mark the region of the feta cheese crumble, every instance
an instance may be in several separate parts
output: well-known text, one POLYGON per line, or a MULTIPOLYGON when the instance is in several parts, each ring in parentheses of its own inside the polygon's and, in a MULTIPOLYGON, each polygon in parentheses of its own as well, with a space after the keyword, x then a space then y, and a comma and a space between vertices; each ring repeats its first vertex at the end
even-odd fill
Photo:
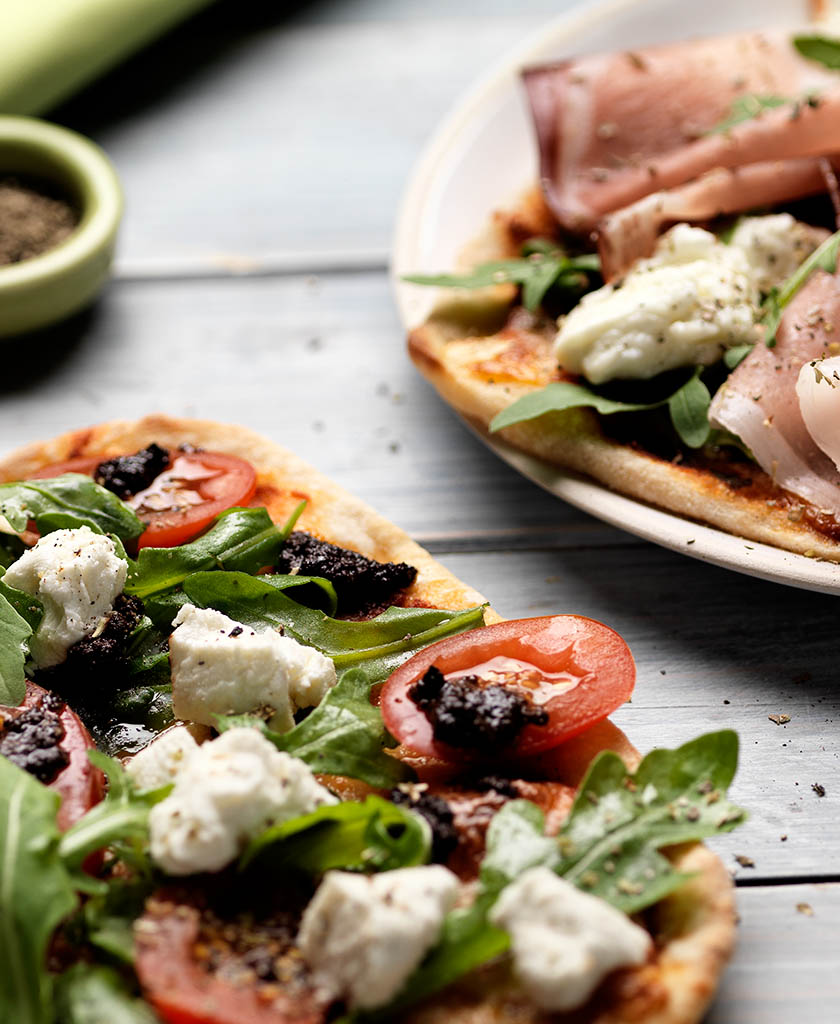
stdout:
POLYGON ((176 726, 165 731, 130 759, 126 767, 126 772, 138 790, 143 791, 157 789, 172 782, 178 772, 192 754, 200 748, 186 726, 176 726))
POLYGON ((641 964, 646 960, 652 944, 648 933, 604 900, 581 891, 546 867, 533 867, 504 889, 489 915, 492 923, 510 932, 515 973, 530 996, 544 1009, 555 1011, 573 1010, 585 1003, 602 979, 618 967, 641 964))
POLYGON ((827 230, 800 222, 787 213, 745 218, 738 223, 729 244, 742 250, 747 258, 752 278, 761 293, 767 293, 787 280, 829 235, 827 230))
POLYGON ((30 640, 30 653, 36 668, 48 668, 64 661, 70 646, 94 632, 123 589, 127 573, 127 562, 117 554, 113 540, 82 525, 73 529, 60 529, 46 535, 9 567, 3 579, 8 585, 38 598, 44 606, 44 617, 30 640))
POLYGON ((368 1009, 383 1005, 393 998, 439 937, 444 917, 454 904, 459 884, 456 876, 444 866, 433 865, 399 869, 369 876, 337 871, 328 871, 304 913, 297 941, 304 959, 313 970, 315 983, 331 998, 341 997, 347 1000, 350 1006, 368 1009))
POLYGON ((336 798, 316 781, 310 770, 302 761, 276 749, 258 730, 246 727, 232 729, 198 747, 185 758, 176 772, 171 794, 152 808, 149 818, 151 854, 156 863, 168 874, 177 876, 219 870, 233 860, 244 848, 248 841, 266 827, 312 812, 320 806, 337 802, 336 798))
POLYGON ((316 705, 336 682, 334 662, 321 653, 271 629, 258 631, 237 622, 214 609, 199 609, 188 603, 182 607, 173 623, 175 629, 169 641, 174 713, 179 718, 209 725, 215 724, 215 715, 246 713, 268 708, 273 712, 268 725, 276 731, 288 731, 294 724, 293 714, 297 709, 316 705))

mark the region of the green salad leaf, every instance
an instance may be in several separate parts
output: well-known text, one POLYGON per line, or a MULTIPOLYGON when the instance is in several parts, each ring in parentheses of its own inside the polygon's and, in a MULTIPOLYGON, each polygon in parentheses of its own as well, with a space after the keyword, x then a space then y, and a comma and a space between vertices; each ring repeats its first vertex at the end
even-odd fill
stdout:
POLYGON ((87 475, 68 473, 51 479, 37 480, 0 484, 0 512, 17 532, 25 530, 30 520, 34 520, 40 532, 44 534, 56 529, 86 525, 97 532, 113 534, 124 542, 137 539, 146 527, 130 507, 110 491, 97 484, 87 475))
POLYGON ((836 70, 840 69, 840 40, 816 34, 802 34, 793 37, 792 41, 796 50, 804 57, 822 64, 830 69, 836 70))
POLYGON ((0 957, 3 965, 0 971, 0 1019, 18 1024, 51 1024, 53 1017, 51 977, 44 968, 48 945, 57 924, 76 907, 77 898, 69 876, 58 854, 59 834, 55 819, 61 797, 5 758, 0 757, 0 957))
POLYGON ((121 975, 114 969, 106 966, 78 963, 60 976, 57 983, 57 1011, 60 1024, 159 1024, 159 1019, 146 1002, 132 994, 121 975))
POLYGON ((733 100, 730 112, 727 117, 706 132, 705 135, 720 134, 725 133, 736 126, 757 117, 766 110, 777 108, 796 101, 789 98, 775 95, 745 94, 737 97, 733 100))
POLYGON ((523 257, 488 262, 480 265, 468 274, 404 275, 401 280, 420 285, 476 289, 506 283, 521 285, 523 306, 532 311, 537 311, 550 289, 555 288, 577 292, 585 290, 588 284, 588 274, 600 274, 600 260, 596 254, 588 254, 571 257, 565 254, 560 247, 546 239, 535 239, 523 246, 523 257))
POLYGON ((280 749, 302 760, 313 770, 321 773, 350 776, 380 788, 390 788, 414 775, 403 762, 385 753, 386 748, 397 744, 385 729, 380 711, 370 703, 371 678, 363 671, 355 670, 345 674, 310 714, 287 733, 281 734, 268 729, 261 721, 250 716, 227 716, 218 718, 217 725, 220 731, 240 725, 258 725, 266 736, 280 749))
POLYGON ((602 415, 648 411, 667 406, 675 430, 685 445, 694 448, 701 447, 709 437, 708 411, 711 399, 708 389, 700 378, 704 367, 697 367, 691 376, 670 395, 658 401, 649 403, 632 403, 614 400, 601 395, 585 384, 567 381, 552 382, 538 391, 523 396, 494 417, 490 425, 490 432, 496 432, 517 423, 535 419, 548 413, 565 411, 573 408, 590 407, 602 415))
POLYGON ((428 863, 431 847, 431 828, 423 817, 378 796, 370 795, 363 802, 351 801, 321 807, 311 813, 271 827, 251 841, 240 859, 240 868, 247 868, 258 859, 273 872, 283 868, 293 867, 317 876, 331 869, 358 871, 384 871, 428 863))
POLYGON ((194 541, 172 548, 142 547, 130 572, 125 591, 144 600, 180 585, 190 574, 215 569, 225 569, 253 573, 266 566, 274 564, 290 527, 280 528, 273 523, 266 509, 260 508, 232 508, 220 514, 211 529, 194 541))
POLYGON ((776 334, 784 311, 794 297, 805 284, 815 270, 822 269, 834 274, 837 268, 838 252, 840 248, 840 230, 830 236, 808 257, 782 286, 771 289, 764 302, 762 323, 765 328, 765 344, 772 349, 776 343, 776 334))
POLYGON ((16 706, 22 702, 25 695, 25 679, 24 666, 28 651, 28 640, 34 630, 31 624, 16 608, 17 599, 10 595, 21 593, 6 586, 0 580, 0 704, 16 706))
POLYGON ((184 592, 196 606, 214 608, 247 625, 257 628, 282 628, 287 635, 331 657, 340 673, 352 667, 362 667, 373 681, 384 679, 411 654, 437 640, 483 624, 483 607, 477 607, 461 611, 392 607, 369 621, 351 621, 332 618, 323 612, 297 603, 284 593, 286 577, 261 576, 255 577, 239 572, 206 572, 193 574, 183 581, 184 592))

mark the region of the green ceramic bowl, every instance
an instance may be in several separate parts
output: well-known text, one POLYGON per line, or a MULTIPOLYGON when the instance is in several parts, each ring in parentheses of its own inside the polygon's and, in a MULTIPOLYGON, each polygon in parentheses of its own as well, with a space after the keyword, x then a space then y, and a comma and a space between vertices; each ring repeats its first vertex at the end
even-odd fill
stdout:
POLYGON ((72 233, 58 245, 41 255, 15 263, 0 266, 0 337, 18 334, 46 326, 82 309, 92 301, 108 278, 123 203, 121 187, 113 166, 100 148, 79 134, 44 121, 26 117, 0 116, 0 173, 40 179, 54 184, 77 208, 80 220, 72 233))

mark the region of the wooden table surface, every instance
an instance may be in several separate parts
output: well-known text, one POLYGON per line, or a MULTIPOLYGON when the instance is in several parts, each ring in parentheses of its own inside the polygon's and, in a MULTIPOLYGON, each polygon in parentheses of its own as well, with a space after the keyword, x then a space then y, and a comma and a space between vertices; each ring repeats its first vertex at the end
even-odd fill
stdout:
POLYGON ((742 761, 733 796, 751 811, 746 827, 712 844, 735 876, 741 920, 739 947, 708 1019, 716 1024, 840 1021, 840 783, 838 605, 834 599, 736 575, 639 541, 554 499, 514 473, 473 438, 410 367, 387 276, 389 245, 400 195, 425 140, 461 91, 505 50, 571 4, 566 0, 462 0, 368 0, 275 4, 231 0, 213 7, 52 115, 98 140, 115 160, 128 200, 115 279, 96 308, 57 329, 5 348, 14 370, 3 375, 0 424, 3 449, 93 422, 156 410, 243 423, 287 445, 401 525, 510 617, 572 611, 606 621, 625 636, 639 665, 637 693, 614 717, 640 749, 678 744, 703 731, 733 725, 741 735, 742 761), (783 727, 768 720, 775 712, 791 716, 783 727), (751 858, 755 867, 739 867, 736 854, 751 858))

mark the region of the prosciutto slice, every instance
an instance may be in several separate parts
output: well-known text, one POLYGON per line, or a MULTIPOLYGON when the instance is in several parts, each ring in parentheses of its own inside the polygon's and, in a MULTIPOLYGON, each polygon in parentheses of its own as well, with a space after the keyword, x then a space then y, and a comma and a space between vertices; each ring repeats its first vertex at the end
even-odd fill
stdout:
MULTIPOLYGON (((523 73, 540 149, 541 176, 548 203, 561 224, 572 231, 590 230, 602 215, 621 208, 655 191, 673 188, 718 167, 731 168, 764 161, 819 155, 840 149, 840 91, 837 73, 801 57, 792 45, 790 32, 775 31, 730 36, 590 57, 528 69, 523 73), (801 98, 819 93, 820 101, 813 107, 806 102, 770 109, 724 133, 705 134, 727 118, 737 97, 747 95, 801 98)), ((754 203, 745 190, 743 208, 754 203)))
POLYGON ((709 417, 712 424, 736 435, 748 446, 759 465, 781 486, 823 510, 840 516, 840 476, 834 464, 817 446, 808 432, 800 412, 796 384, 801 367, 807 362, 823 357, 840 338, 840 278, 818 270, 787 307, 778 330, 776 347, 770 349, 762 340, 731 375, 712 400, 709 417))
POLYGON ((747 195, 750 207, 771 206, 793 199, 825 192, 827 187, 825 162, 817 158, 762 162, 731 169, 717 168, 695 180, 674 189, 655 192, 622 209, 607 215, 598 225, 598 244, 603 276, 608 281, 625 272, 634 261, 651 255, 658 237, 666 228, 683 221, 695 223, 744 210, 747 195))

